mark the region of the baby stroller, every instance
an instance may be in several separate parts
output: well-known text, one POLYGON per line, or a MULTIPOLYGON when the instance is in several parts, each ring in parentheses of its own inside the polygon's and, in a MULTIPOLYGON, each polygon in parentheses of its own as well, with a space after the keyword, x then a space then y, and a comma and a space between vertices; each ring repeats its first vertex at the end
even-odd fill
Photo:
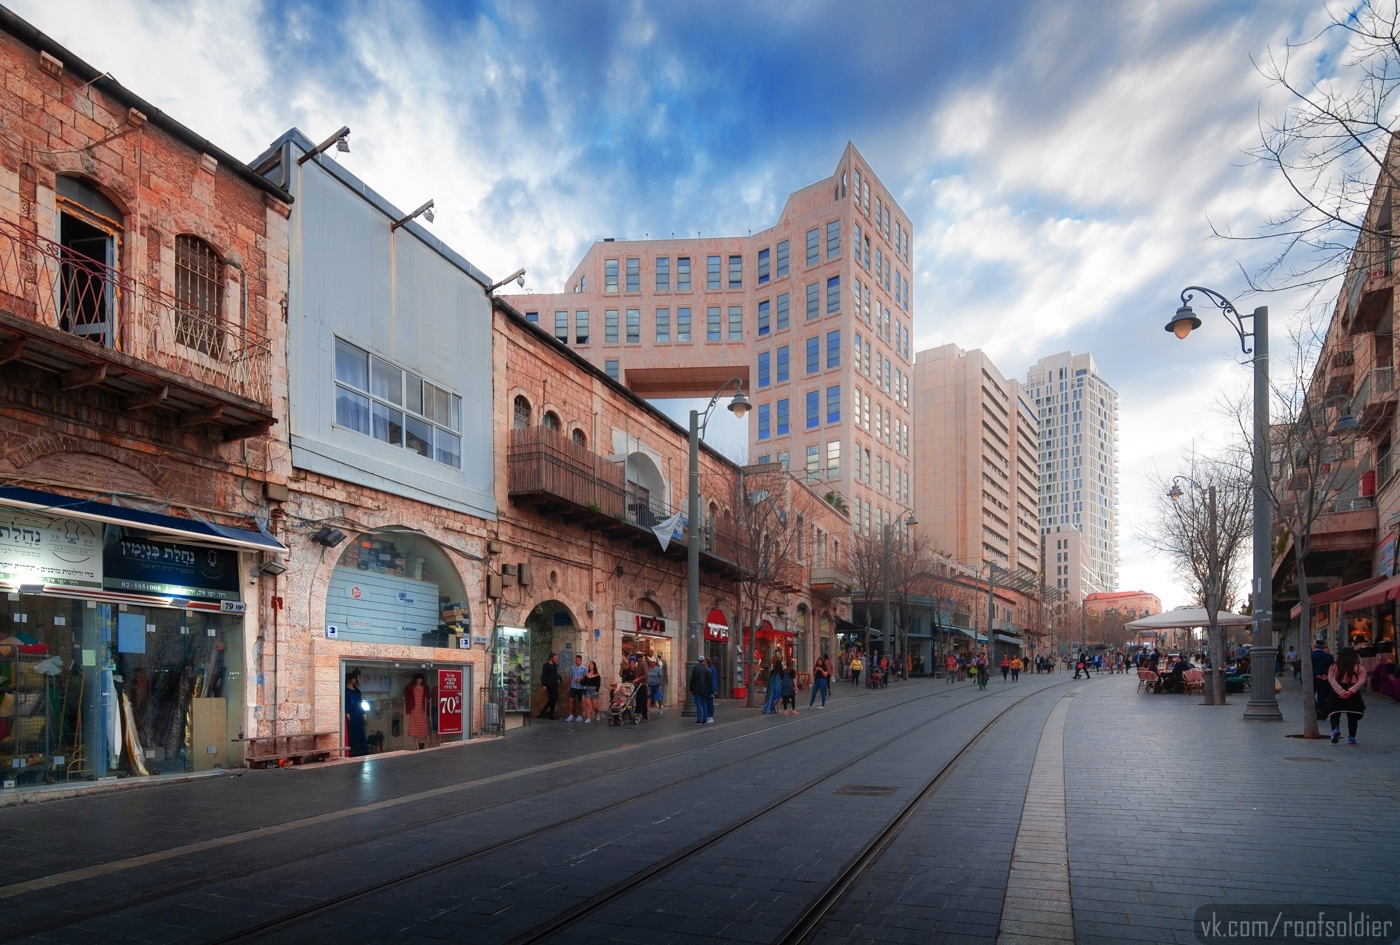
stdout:
POLYGON ((636 700, 640 694, 640 698, 646 698, 646 690, 629 682, 622 682, 612 691, 609 709, 609 725, 640 724, 636 711, 636 700))

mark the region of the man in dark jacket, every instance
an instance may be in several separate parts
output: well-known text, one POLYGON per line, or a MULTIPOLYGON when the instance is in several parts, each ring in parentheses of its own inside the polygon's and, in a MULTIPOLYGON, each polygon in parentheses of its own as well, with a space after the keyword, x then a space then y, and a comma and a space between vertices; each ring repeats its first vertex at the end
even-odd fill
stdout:
POLYGON ((688 691, 691 695, 696 706, 697 717, 696 724, 706 724, 708 717, 708 699, 712 692, 712 677, 705 655, 698 658, 688 681, 688 691))
POLYGON ((555 712, 559 690, 560 676, 557 661, 557 653, 551 653, 542 670, 542 685, 547 694, 547 702, 538 717, 544 719, 556 719, 555 712))
POLYGON ((1329 653, 1323 640, 1315 640, 1310 656, 1312 672, 1314 679, 1314 696, 1316 712, 1316 717, 1320 720, 1325 718, 1327 700, 1327 696, 1331 691, 1327 677, 1328 671, 1335 662, 1333 655, 1329 653))

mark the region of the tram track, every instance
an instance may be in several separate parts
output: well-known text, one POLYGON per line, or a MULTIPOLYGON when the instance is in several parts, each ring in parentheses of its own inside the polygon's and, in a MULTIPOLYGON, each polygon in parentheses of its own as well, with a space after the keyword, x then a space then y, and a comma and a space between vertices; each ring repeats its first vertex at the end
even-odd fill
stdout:
MULTIPOLYGON (((546 941, 626 895, 635 892, 700 852, 735 836, 746 827, 906 737, 945 719, 953 713, 981 704, 981 699, 962 703, 915 723, 835 767, 827 769, 758 809, 699 838, 508 940, 509 945, 534 945, 546 941)), ((256 940, 289 929, 368 897, 414 883, 559 828, 560 824, 555 824, 510 838, 345 893, 231 933, 204 941, 201 945, 229 945, 256 940)), ((842 875, 845 879, 838 894, 828 904, 825 895, 804 911, 803 935, 811 934, 813 914, 823 921, 831 908, 897 835, 900 828, 930 794, 936 791, 962 760, 997 722, 1026 700, 1052 690, 1047 688, 1027 693, 998 711, 994 718, 981 727, 955 757, 942 767, 895 819, 861 853, 876 852, 865 860, 859 855, 842 875)), ((635 795, 625 801, 568 817, 568 824, 676 786, 674 783, 635 795)), ((785 747, 831 732, 836 726, 790 742, 785 747)), ((722 766, 727 768, 753 760, 753 755, 722 766)), ((899 703, 889 711, 917 701, 925 696, 899 703)))
MULTIPOLYGON (((210 945, 241 940, 258 931, 298 922, 357 897, 401 884, 548 834, 583 817, 595 816, 627 806, 690 781, 695 776, 687 775, 607 803, 555 820, 443 861, 312 907, 205 943, 210 945)), ((174 898, 214 884, 246 878, 270 869, 265 861, 206 873, 181 881, 165 884, 157 891, 125 899, 119 904, 67 911, 52 920, 5 927, 0 933, 0 943, 7 943, 174 898)), ((484 804, 395 824, 376 831, 306 849, 277 858, 276 868, 346 851, 411 831, 474 816, 518 802, 514 796, 484 804)), ((706 775, 741 766, 767 754, 824 737, 837 730, 945 693, 924 693, 888 704, 707 769, 706 775)), ((772 729, 762 729, 673 751, 641 762, 648 767, 755 735, 771 733, 772 729)), ((956 705, 920 724, 927 724, 981 701, 975 700, 956 705)), ((247 842, 259 838, 256 829, 236 842, 247 842)), ((558 790, 573 790, 580 782, 576 779, 558 790)), ((599 780, 615 773, 610 771, 583 780, 599 780)), ((531 776, 528 770, 520 773, 521 778, 531 776)), ((311 829, 314 824, 291 829, 311 829)))

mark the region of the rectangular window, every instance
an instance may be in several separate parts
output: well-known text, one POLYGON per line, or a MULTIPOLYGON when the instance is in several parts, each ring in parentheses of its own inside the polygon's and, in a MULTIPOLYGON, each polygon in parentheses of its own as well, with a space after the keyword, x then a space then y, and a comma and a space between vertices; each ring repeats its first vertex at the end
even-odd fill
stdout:
POLYGON ((555 338, 562 343, 568 344, 569 336, 569 315, 568 311, 556 311, 554 314, 555 321, 554 334, 555 338))
POLYGON ((777 296, 776 317, 776 322, 775 326, 776 330, 786 330, 789 326, 789 293, 782 293, 777 296))
POLYGON ((758 462, 761 466, 770 462, 770 454, 763 454, 758 457, 758 462))
POLYGON ((827 355, 826 368, 835 368, 840 366, 841 339, 840 329, 827 332, 827 355))
POLYGON ((742 306, 730 306, 728 316, 728 340, 733 341, 737 341, 742 340, 743 335, 742 310, 742 306))
POLYGON ((864 240, 864 266, 868 272, 871 268, 871 244, 870 237, 866 236, 864 240))
POLYGON ((658 308, 656 311, 656 341, 660 343, 665 343, 670 341, 670 313, 668 308, 658 308))
POLYGON ((670 291, 670 261, 669 257, 659 257, 655 259, 655 283, 656 291, 670 291))
POLYGON ((838 440, 827 442, 827 479, 832 480, 840 479, 840 452, 841 442, 838 440))
POLYGON ((575 313, 575 330, 576 344, 581 346, 589 343, 589 310, 580 310, 575 313))
POLYGON ((759 336, 764 336, 769 334, 771 329, 771 303, 766 300, 759 302, 758 309, 758 332, 759 336))
POLYGON ((789 381, 789 347, 785 345, 777 348, 776 365, 776 378, 779 383, 789 381))
POLYGON ((707 341, 717 342, 722 340, 721 311, 718 306, 709 306, 707 309, 707 341))
POLYGON ((858 482, 861 480, 861 460, 862 452, 858 443, 854 445, 853 454, 853 481, 858 482))
POLYGON ((812 266, 817 265, 820 260, 820 229, 814 228, 806 232, 806 262, 807 266, 812 266))
POLYGON ((780 451, 777 455, 777 463, 785 470, 789 469, 790 461, 790 453, 787 451, 780 451))
POLYGON ((840 219, 828 222, 826 229, 826 258, 830 259, 838 257, 840 253, 840 219))
POLYGON ((820 461, 820 447, 816 445, 809 445, 806 450, 806 463, 805 470, 809 480, 813 480, 819 477, 820 469, 819 465, 820 461))
POLYGON ((610 344, 616 344, 619 340, 619 323, 617 310, 605 310, 605 343, 610 344))
POLYGON ((728 262, 728 289, 741 289, 743 284, 742 273, 742 255, 730 255, 728 262))
POLYGON ((820 339, 816 336, 807 339, 806 344, 806 373, 809 375, 817 373, 819 369, 820 339))
POLYGON ((814 320, 820 317, 820 287, 818 283, 814 283, 806 286, 806 317, 808 321, 814 320))
POLYGON ((527 311, 525 315, 528 321, 534 324, 538 325, 539 321, 539 313, 536 311, 527 311))
POLYGON ((875 203, 876 204, 875 217, 877 225, 877 228, 882 228, 882 222, 884 219, 884 213, 882 200, 877 195, 875 203))
POLYGON ((840 309, 840 276, 828 277, 827 284, 827 304, 826 308, 827 314, 839 313, 840 309))
MULTIPOLYGON (((875 271, 877 275, 877 281, 881 280, 885 272, 881 248, 875 248, 875 271)), ((888 289, 888 283, 886 279, 885 287, 888 289)))
POLYGON ((626 258, 626 291, 629 292, 640 292, 640 262, 639 258, 626 258))
POLYGON ((763 440, 767 439, 771 436, 770 421, 770 405, 765 403, 758 406, 758 439, 763 440))
POLYGON ((719 290, 721 286, 720 278, 721 274, 721 264, 720 257, 716 255, 707 257, 707 289, 712 290, 719 290))
POLYGON ((677 341, 687 343, 691 341, 691 309, 688 307, 679 307, 677 310, 677 341))
POLYGON ((605 372, 609 378, 616 382, 619 380, 619 361, 610 359, 605 361, 605 372))
POLYGON ((614 294, 618 292, 618 259, 605 259, 605 293, 614 294))
POLYGON ((757 262, 757 277, 759 286, 770 282, 770 250, 766 248, 759 251, 757 262))
POLYGON ((872 457, 869 449, 864 449, 864 477, 866 485, 872 485, 872 457))
POLYGON ((816 390, 807 392, 805 400, 806 402, 806 429, 812 429, 819 427, 820 423, 820 392, 816 390))
POLYGON ((827 424, 834 424, 840 422, 840 403, 841 389, 839 385, 835 385, 827 388, 827 424))
POLYGON ((787 435, 790 431, 789 404, 789 400, 785 398, 777 401, 777 431, 778 435, 787 435))
POLYGON ((757 364, 758 386, 761 388, 769 386, 771 382, 771 357, 770 352, 759 352, 757 364))
POLYGON ((789 241, 783 240, 777 244, 776 277, 781 278, 789 275, 789 241))
POLYGON ((677 291, 683 291, 687 292, 691 290, 691 261, 690 257, 682 256, 677 258, 677 291))
POLYGON ((862 243, 862 229, 859 223, 855 223, 853 226, 853 245, 859 248, 862 243))
POLYGON ((461 400, 458 396, 338 338, 335 342, 335 372, 336 424, 455 468, 461 466, 461 400))
POLYGON ((861 368, 862 340, 859 332, 854 333, 853 346, 854 356, 853 367, 856 372, 860 372, 861 368))
POLYGON ((626 344, 640 344, 640 309, 628 309, 626 312, 626 344))

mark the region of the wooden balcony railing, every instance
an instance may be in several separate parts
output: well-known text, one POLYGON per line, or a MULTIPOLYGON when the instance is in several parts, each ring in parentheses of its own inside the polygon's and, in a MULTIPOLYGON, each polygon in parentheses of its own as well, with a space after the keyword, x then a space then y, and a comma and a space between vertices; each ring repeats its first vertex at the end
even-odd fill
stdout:
POLYGON ((140 361, 262 405, 271 404, 271 343, 253 328, 210 315, 153 286, 107 266, 10 221, 0 220, 0 308, 22 319, 83 338, 98 347, 120 351, 140 361))
POLYGON ((511 495, 531 495, 550 496, 607 518, 624 520, 626 508, 625 474, 621 466, 574 442, 560 432, 541 427, 511 430, 508 451, 508 490, 511 495))

